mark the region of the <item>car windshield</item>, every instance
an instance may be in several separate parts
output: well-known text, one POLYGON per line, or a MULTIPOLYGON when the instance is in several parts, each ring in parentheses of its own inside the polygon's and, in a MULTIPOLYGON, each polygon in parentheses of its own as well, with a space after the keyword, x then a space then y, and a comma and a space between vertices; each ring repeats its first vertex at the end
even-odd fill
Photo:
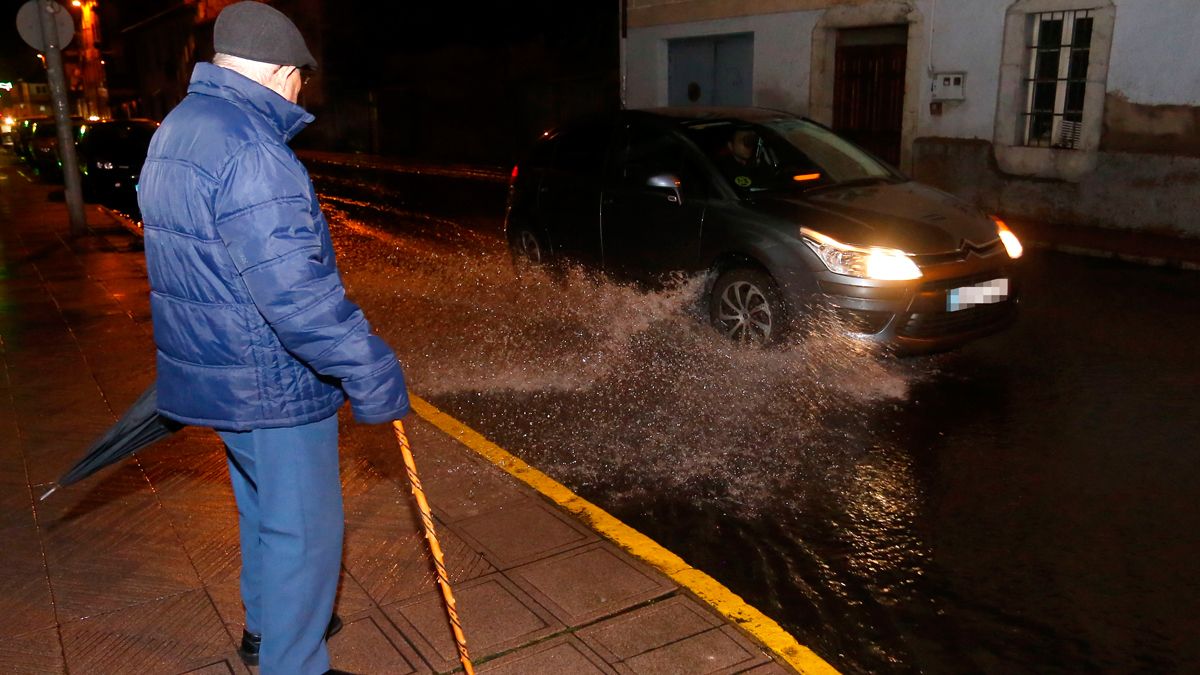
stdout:
POLYGON ((810 121, 794 118, 783 118, 760 123, 753 123, 737 120, 708 120, 685 125, 684 132, 714 163, 725 177, 739 192, 790 191, 840 184, 895 180, 900 177, 893 169, 835 133, 810 121))

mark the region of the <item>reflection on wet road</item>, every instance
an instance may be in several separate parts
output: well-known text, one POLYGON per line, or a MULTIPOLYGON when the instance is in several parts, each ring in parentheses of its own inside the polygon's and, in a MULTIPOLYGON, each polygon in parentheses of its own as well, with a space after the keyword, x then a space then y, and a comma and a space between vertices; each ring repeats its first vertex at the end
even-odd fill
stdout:
POLYGON ((395 186, 365 187, 342 175, 321 181, 350 291, 403 356, 414 390, 707 572, 777 620, 839 668, 852 672, 963 672, 1194 671, 1200 668, 1199 580, 1192 561, 1200 554, 1200 509, 1196 508, 1199 362, 1191 355, 1191 337, 1200 331, 1200 275, 1037 252, 1027 256, 1023 317, 1011 331, 949 355, 897 361, 847 341, 831 326, 818 320, 794 343, 776 350, 743 350, 716 336, 699 319, 700 280, 690 280, 664 292, 646 293, 575 272, 559 278, 528 270, 517 276, 499 238, 495 186, 430 187, 396 197, 395 186))

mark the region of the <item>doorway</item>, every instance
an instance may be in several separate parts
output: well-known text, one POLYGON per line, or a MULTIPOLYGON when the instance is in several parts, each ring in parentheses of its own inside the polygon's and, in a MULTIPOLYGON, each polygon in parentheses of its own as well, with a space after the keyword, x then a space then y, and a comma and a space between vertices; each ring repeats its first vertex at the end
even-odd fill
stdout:
POLYGON ((834 130, 892 164, 900 166, 908 29, 907 25, 841 29, 837 32, 832 125, 834 130))

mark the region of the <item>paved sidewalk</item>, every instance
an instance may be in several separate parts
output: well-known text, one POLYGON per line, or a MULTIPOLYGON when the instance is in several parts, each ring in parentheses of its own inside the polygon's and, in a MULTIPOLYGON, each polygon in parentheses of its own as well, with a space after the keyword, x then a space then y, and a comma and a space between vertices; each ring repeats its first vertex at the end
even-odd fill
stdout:
MULTIPOLYGON (((241 632, 236 515, 219 440, 210 430, 191 428, 117 467, 37 503, 36 498, 136 397, 153 378, 153 354, 144 261, 136 239, 93 206, 88 208, 90 235, 69 241, 66 210, 51 187, 28 181, 6 158, 0 159, 0 491, 0 673, 159 673, 249 673, 234 653, 241 632)), ((435 515, 473 656, 486 673, 789 673, 711 608, 415 414, 405 420, 435 515)), ((347 521, 344 569, 337 607, 347 626, 330 644, 335 667, 361 673, 449 672, 457 667, 456 656, 390 427, 365 427, 343 419, 342 469, 347 521)))

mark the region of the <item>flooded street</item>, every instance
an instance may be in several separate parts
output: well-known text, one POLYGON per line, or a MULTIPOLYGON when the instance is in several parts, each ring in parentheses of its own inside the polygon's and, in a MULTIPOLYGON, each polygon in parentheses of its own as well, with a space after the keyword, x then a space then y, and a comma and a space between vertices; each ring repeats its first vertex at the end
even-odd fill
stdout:
POLYGON ((436 181, 397 196, 395 185, 371 188, 343 175, 318 177, 350 292, 402 356, 414 391, 715 577, 845 672, 964 672, 1199 671, 1200 585, 1194 562, 1200 554, 1200 513, 1194 491, 1200 477, 1200 406, 1195 397, 1200 371, 1191 346, 1200 328, 1200 273, 1135 266, 1034 250, 1026 256, 1023 316, 1011 330, 948 355, 897 360, 843 337, 835 324, 818 317, 780 349, 744 349, 716 335, 701 319, 702 280, 690 279, 652 294, 573 271, 560 278, 529 269, 517 274, 498 236, 498 185, 436 181))

